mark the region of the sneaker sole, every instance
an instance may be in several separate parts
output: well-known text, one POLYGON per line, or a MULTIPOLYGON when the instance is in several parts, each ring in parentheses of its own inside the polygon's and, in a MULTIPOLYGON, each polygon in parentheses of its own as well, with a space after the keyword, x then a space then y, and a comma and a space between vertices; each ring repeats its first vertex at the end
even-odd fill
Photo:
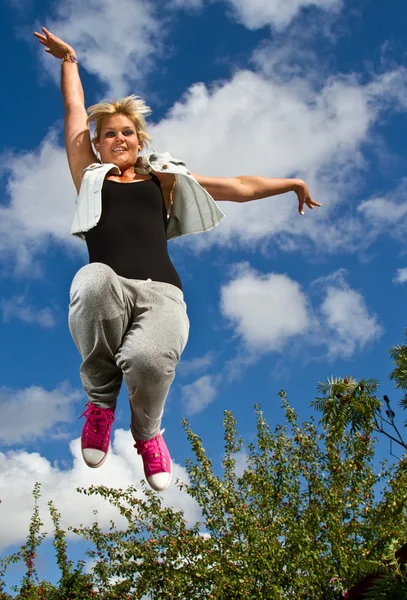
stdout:
POLYGON ((152 489, 157 492, 161 492, 166 490, 170 485, 172 480, 172 474, 173 474, 172 470, 173 464, 172 465, 172 460, 171 458, 170 473, 170 477, 168 482, 166 486, 162 488, 158 489, 155 488, 149 483, 147 477, 147 482, 151 488, 152 489))
POLYGON ((97 468, 101 467, 106 460, 107 458, 108 453, 106 453, 102 460, 98 463, 96 464, 92 464, 88 463, 82 451, 82 455, 84 462, 88 467, 96 469, 97 468))

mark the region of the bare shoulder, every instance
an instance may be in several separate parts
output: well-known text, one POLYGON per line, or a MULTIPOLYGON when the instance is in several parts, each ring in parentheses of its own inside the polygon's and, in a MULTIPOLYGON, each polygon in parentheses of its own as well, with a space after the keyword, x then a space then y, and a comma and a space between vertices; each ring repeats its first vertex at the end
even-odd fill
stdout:
POLYGON ((173 186, 175 182, 175 176, 174 174, 158 172, 153 170, 152 174, 159 180, 162 189, 172 189, 173 186))

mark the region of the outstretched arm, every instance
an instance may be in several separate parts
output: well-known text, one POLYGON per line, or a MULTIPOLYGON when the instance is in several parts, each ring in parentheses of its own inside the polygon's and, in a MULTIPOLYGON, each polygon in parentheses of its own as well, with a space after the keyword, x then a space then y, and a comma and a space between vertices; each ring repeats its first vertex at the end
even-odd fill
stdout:
POLYGON ((209 177, 193 174, 200 185, 202 185, 215 200, 220 201, 225 200, 237 202, 245 202, 273 196, 283 194, 287 192, 295 192, 297 196, 299 213, 304 215, 304 205, 311 209, 322 206, 319 202, 314 201, 311 197, 309 190, 305 182, 300 179, 278 179, 255 176, 241 176, 229 178, 215 177, 209 177))
POLYGON ((75 50, 68 44, 43 27, 42 33, 34 32, 35 36, 44 47, 46 52, 59 59, 68 58, 61 66, 61 88, 65 110, 65 145, 71 174, 78 192, 84 175, 82 170, 97 160, 92 148, 89 128, 87 124, 87 115, 84 103, 84 95, 78 69, 78 64, 70 60, 70 56, 75 56, 75 50))

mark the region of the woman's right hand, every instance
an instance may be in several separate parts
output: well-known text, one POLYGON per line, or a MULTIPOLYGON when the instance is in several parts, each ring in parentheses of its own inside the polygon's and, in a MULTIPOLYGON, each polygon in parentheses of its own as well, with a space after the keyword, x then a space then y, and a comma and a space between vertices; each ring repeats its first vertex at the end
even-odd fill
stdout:
POLYGON ((34 31, 34 35, 40 42, 45 48, 45 52, 49 53, 53 56, 57 58, 62 59, 65 55, 70 54, 76 55, 74 49, 68 44, 61 39, 54 35, 44 27, 42 27, 43 34, 34 31))

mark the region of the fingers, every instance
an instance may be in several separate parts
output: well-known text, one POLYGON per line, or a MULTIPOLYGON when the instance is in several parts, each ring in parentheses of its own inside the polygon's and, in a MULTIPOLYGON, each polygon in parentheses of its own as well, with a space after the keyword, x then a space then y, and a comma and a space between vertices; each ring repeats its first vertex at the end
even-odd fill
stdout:
POLYGON ((34 35, 45 48, 45 52, 50 53, 51 53, 51 51, 49 47, 53 37, 54 37, 44 26, 40 29, 45 33, 43 34, 34 31, 34 35))
POLYGON ((315 207, 321 207, 322 205, 322 204, 311 199, 308 201, 307 202, 307 206, 311 209, 313 209, 315 207))
POLYGON ((323 205, 322 204, 314 200, 309 196, 307 198, 306 196, 305 202, 309 208, 319 207, 323 205))
POLYGON ((304 209, 306 205, 311 211, 316 207, 321 207, 322 204, 313 200, 311 196, 310 192, 305 182, 301 181, 295 190, 297 195, 298 201, 298 210, 300 215, 304 215, 305 213, 304 209))
POLYGON ((34 36, 35 36, 40 40, 45 40, 54 37, 53 34, 44 27, 41 28, 41 30, 45 33, 43 34, 36 32, 34 32, 34 36))
POLYGON ((47 46, 48 46, 49 42, 45 36, 41 34, 37 33, 39 32, 34 32, 34 35, 42 45, 47 46))
POLYGON ((304 215, 304 204, 311 210, 313 210, 315 206, 316 207, 320 207, 323 205, 322 204, 313 200, 309 197, 302 199, 299 200, 299 213, 300 215, 304 215))

